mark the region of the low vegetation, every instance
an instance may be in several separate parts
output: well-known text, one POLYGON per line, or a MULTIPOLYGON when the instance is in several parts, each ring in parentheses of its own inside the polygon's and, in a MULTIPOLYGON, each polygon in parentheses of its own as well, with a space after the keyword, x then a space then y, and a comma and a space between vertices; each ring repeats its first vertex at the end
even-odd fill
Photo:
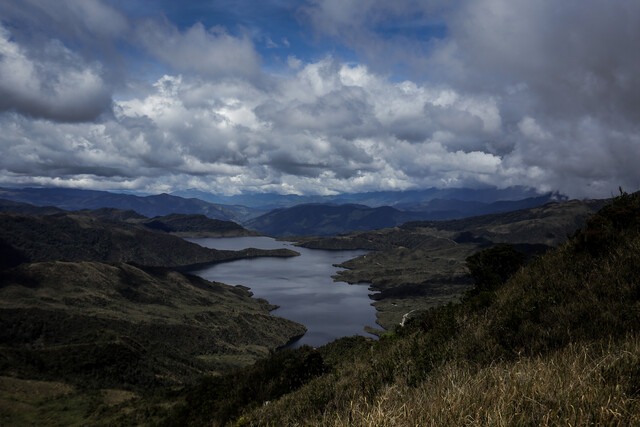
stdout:
MULTIPOLYGON (((459 222, 410 224, 399 229, 360 233, 357 241, 387 246, 352 263, 352 278, 375 277, 385 300, 401 305, 420 298, 437 298, 438 286, 444 286, 447 271, 460 278, 469 273, 453 302, 426 310, 415 309, 400 327, 396 322, 377 340, 361 337, 342 338, 322 347, 269 352, 269 344, 295 334, 297 325, 279 324, 268 315, 269 305, 251 299, 243 288, 225 287, 169 270, 116 263, 48 261, 26 263, 31 252, 0 241, 0 249, 6 254, 0 288, 0 424, 15 425, 304 426, 509 425, 640 425, 640 194, 622 194, 588 220, 584 226, 555 250, 538 251, 576 223, 576 204, 562 217, 546 216, 552 208, 543 206, 532 220, 513 213, 503 225, 489 217, 469 220, 465 229, 459 222), (510 229, 519 237, 532 233, 525 245, 506 241, 510 229), (430 266, 438 266, 441 276, 429 283, 423 277, 430 266), (231 319, 233 325, 216 330, 216 321, 231 319), (554 233, 544 232, 544 220, 556 225, 554 233)), ((348 240, 354 236, 342 236, 333 241, 348 240)))
MULTIPOLYGON (((251 248, 240 251, 228 251, 206 248, 164 232, 152 231, 144 226, 113 219, 106 219, 104 212, 96 214, 89 212, 66 212, 49 215, 30 215, 10 213, 0 213, 0 250, 5 247, 32 262, 55 261, 81 262, 85 261, 108 262, 126 262, 144 266, 180 268, 261 256, 290 257, 300 254, 287 249, 265 250, 251 248)), ((185 217, 173 220, 185 227, 185 217)), ((110 212, 109 217, 113 218, 114 212, 110 212)))
POLYGON ((26 213, 20 204, 17 212, 0 213, 0 425, 79 425, 110 424, 119 419, 130 424, 147 423, 164 418, 175 399, 174 390, 194 383, 203 376, 224 373, 252 364, 306 332, 305 326, 269 314, 275 307, 264 300, 254 298, 247 288, 212 282, 180 272, 175 268, 260 256, 296 256, 295 251, 246 249, 241 251, 219 251, 202 247, 166 233, 176 230, 188 231, 201 226, 206 233, 224 229, 238 233, 237 226, 192 215, 181 215, 158 219, 172 229, 154 232, 144 226, 145 219, 132 212, 107 209, 74 213, 29 207, 26 213))
POLYGON ((299 244, 304 247, 324 249, 369 249, 371 253, 346 262, 340 265, 347 269, 338 273, 335 278, 350 283, 368 282, 372 289, 377 292, 373 297, 377 313, 377 323, 386 329, 391 330, 402 321, 406 314, 458 301, 460 297, 472 284, 469 280, 466 259, 478 251, 496 244, 510 244, 528 256, 539 254, 566 241, 567 237, 585 224, 587 218, 604 205, 606 201, 574 201, 547 204, 543 206, 511 212, 447 221, 421 221, 408 223, 400 227, 349 234, 330 238, 301 238, 299 244))
MULTIPOLYGON (((250 396, 214 391, 210 405, 192 405, 188 399, 176 408, 170 420, 188 419, 195 425, 306 425, 343 426, 473 425, 635 425, 640 423, 640 260, 640 194, 623 194, 588 221, 586 226, 559 248, 529 260, 524 267, 517 267, 525 258, 511 247, 494 248, 467 259, 478 285, 474 291, 466 293, 459 304, 451 304, 416 315, 404 325, 374 341, 363 338, 342 339, 316 350, 317 374, 295 383, 295 390, 276 398, 269 394, 257 393, 250 396), (239 397, 225 400, 223 411, 213 396, 239 397)), ((263 376, 248 373, 244 381, 250 382, 252 378, 268 383, 287 371, 278 370, 263 376)), ((210 388, 205 380, 198 389, 198 395, 209 394, 210 388)), ((235 381, 232 390, 243 389, 235 381)), ((298 358, 312 350, 303 349, 298 358)))
POLYGON ((192 237, 229 237, 252 236, 258 235, 258 233, 248 230, 234 222, 212 219, 202 215, 173 214, 165 216, 142 220, 139 222, 149 229, 162 231, 176 235, 192 237))

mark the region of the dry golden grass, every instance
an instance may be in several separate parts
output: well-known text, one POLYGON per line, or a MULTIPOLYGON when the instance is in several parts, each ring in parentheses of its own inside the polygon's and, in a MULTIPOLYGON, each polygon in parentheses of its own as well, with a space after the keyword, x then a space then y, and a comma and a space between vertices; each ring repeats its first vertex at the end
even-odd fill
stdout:
POLYGON ((133 399, 139 398, 138 394, 127 390, 111 389, 102 389, 101 392, 102 399, 104 404, 108 406, 115 406, 129 401, 133 399))
POLYGON ((410 387, 398 381, 384 388, 373 401, 363 398, 351 400, 346 411, 329 413, 322 420, 310 421, 310 425, 339 426, 503 426, 526 425, 546 426, 565 425, 569 426, 598 425, 617 426, 640 425, 640 397, 629 388, 630 375, 620 366, 637 366, 640 362, 640 338, 632 337, 621 343, 609 343, 605 345, 571 345, 561 351, 544 357, 524 358, 512 363, 499 363, 480 369, 465 363, 448 363, 435 370, 429 378, 417 387, 410 387))
POLYGON ((377 367, 375 355, 362 355, 362 359, 348 363, 334 372, 313 380, 293 394, 285 396, 243 416, 237 425, 271 426, 382 427, 428 426, 581 426, 586 425, 625 426, 640 425, 640 335, 631 335, 619 341, 571 344, 560 350, 545 355, 480 365, 457 359, 442 363, 416 384, 410 385, 415 366, 403 366, 403 361, 409 362, 403 354, 409 350, 403 340, 389 347, 388 359, 377 367), (384 382, 384 368, 389 359, 395 362, 395 379, 384 382))
POLYGON ((0 376, 0 394, 5 395, 9 395, 17 400, 34 401, 41 399, 53 398, 69 394, 74 392, 75 388, 71 385, 59 382, 28 380, 4 376, 0 376))

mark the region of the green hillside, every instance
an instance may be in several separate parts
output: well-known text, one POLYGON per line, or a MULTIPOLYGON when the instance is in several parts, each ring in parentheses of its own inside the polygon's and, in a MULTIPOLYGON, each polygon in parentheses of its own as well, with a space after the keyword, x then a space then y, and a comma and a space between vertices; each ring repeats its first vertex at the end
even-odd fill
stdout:
MULTIPOLYGON (((209 249, 164 232, 153 231, 141 225, 133 224, 113 218, 106 220, 99 213, 96 217, 92 212, 64 212, 51 215, 30 215, 11 213, 0 213, 0 241, 11 246, 29 260, 35 262, 64 260, 69 261, 124 262, 140 265, 178 268, 262 256, 289 257, 299 255, 291 250, 271 250, 247 249, 240 251, 228 251, 209 249)), ((192 227, 195 233, 196 227, 192 227)))
MULTIPOLYGON (((111 210, 41 214, 39 210, 30 208, 27 214, 19 204, 20 213, 10 213, 17 206, 7 206, 9 212, 0 213, 0 425, 91 425, 102 422, 109 424, 105 415, 114 405, 116 416, 126 412, 129 403, 153 398, 158 393, 164 396, 207 375, 219 374, 251 364, 305 333, 305 326, 269 314, 275 307, 264 300, 254 298, 247 288, 216 283, 176 271, 172 268, 263 256, 296 256, 294 251, 246 249, 239 251, 219 251, 202 247, 161 231, 151 231, 142 225, 129 223, 142 219, 130 212, 111 210)), ((190 216, 168 217, 175 227, 189 227, 191 231, 209 232, 229 224, 190 216)), ((148 421, 150 412, 142 416, 148 421)))
POLYGON ((407 324, 374 341, 363 338, 344 338, 317 350, 303 349, 288 355, 289 364, 273 359, 235 376, 223 391, 219 388, 225 381, 206 382, 188 392, 166 423, 173 425, 271 425, 275 426, 316 425, 333 426, 488 425, 639 425, 640 417, 640 194, 623 194, 596 215, 565 244, 518 267, 525 259, 509 246, 494 247, 469 258, 468 265, 477 285, 461 302, 416 314, 407 324), (274 370, 273 366, 294 366, 293 360, 316 367, 313 375, 294 381, 290 371, 274 370), (248 400, 246 390, 252 384, 272 383, 285 374, 293 379, 284 387, 263 390, 248 400))

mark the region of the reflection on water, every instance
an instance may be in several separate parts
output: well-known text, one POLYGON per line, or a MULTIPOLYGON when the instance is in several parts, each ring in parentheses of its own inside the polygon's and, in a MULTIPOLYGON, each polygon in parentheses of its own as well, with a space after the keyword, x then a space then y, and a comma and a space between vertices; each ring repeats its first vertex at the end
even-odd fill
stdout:
POLYGON ((289 248, 299 252, 302 256, 290 258, 260 258, 241 260, 216 265, 192 272, 208 280, 250 287, 256 297, 265 298, 271 303, 280 306, 273 314, 304 324, 309 331, 294 346, 304 345, 320 346, 340 337, 355 335, 371 336, 364 331, 365 326, 377 327, 375 323, 376 317, 367 285, 349 285, 343 282, 334 282, 331 277, 338 270, 334 265, 363 254, 366 251, 327 251, 302 248, 266 237, 239 237, 237 238, 201 238, 188 240, 210 248, 237 250, 251 247, 265 249, 289 248))

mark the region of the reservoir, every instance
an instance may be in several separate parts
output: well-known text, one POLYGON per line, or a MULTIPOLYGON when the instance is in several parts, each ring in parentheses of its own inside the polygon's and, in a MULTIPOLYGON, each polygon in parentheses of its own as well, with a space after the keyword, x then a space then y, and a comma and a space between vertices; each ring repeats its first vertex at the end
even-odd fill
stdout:
POLYGON ((288 258, 253 258, 218 264, 191 272, 208 280, 234 285, 242 285, 250 288, 255 297, 263 298, 280 307, 271 313, 304 324, 308 330, 306 334, 291 346, 296 347, 302 345, 320 346, 340 337, 356 335, 372 336, 363 330, 367 326, 379 329, 376 323, 376 314, 370 298, 367 284, 352 285, 342 282, 334 282, 331 277, 338 269, 334 265, 366 253, 366 251, 335 251, 315 250, 297 247, 287 242, 278 241, 268 237, 237 237, 235 238, 191 238, 187 240, 209 248, 235 250, 247 248, 272 249, 287 248, 300 252, 300 256, 288 258))

